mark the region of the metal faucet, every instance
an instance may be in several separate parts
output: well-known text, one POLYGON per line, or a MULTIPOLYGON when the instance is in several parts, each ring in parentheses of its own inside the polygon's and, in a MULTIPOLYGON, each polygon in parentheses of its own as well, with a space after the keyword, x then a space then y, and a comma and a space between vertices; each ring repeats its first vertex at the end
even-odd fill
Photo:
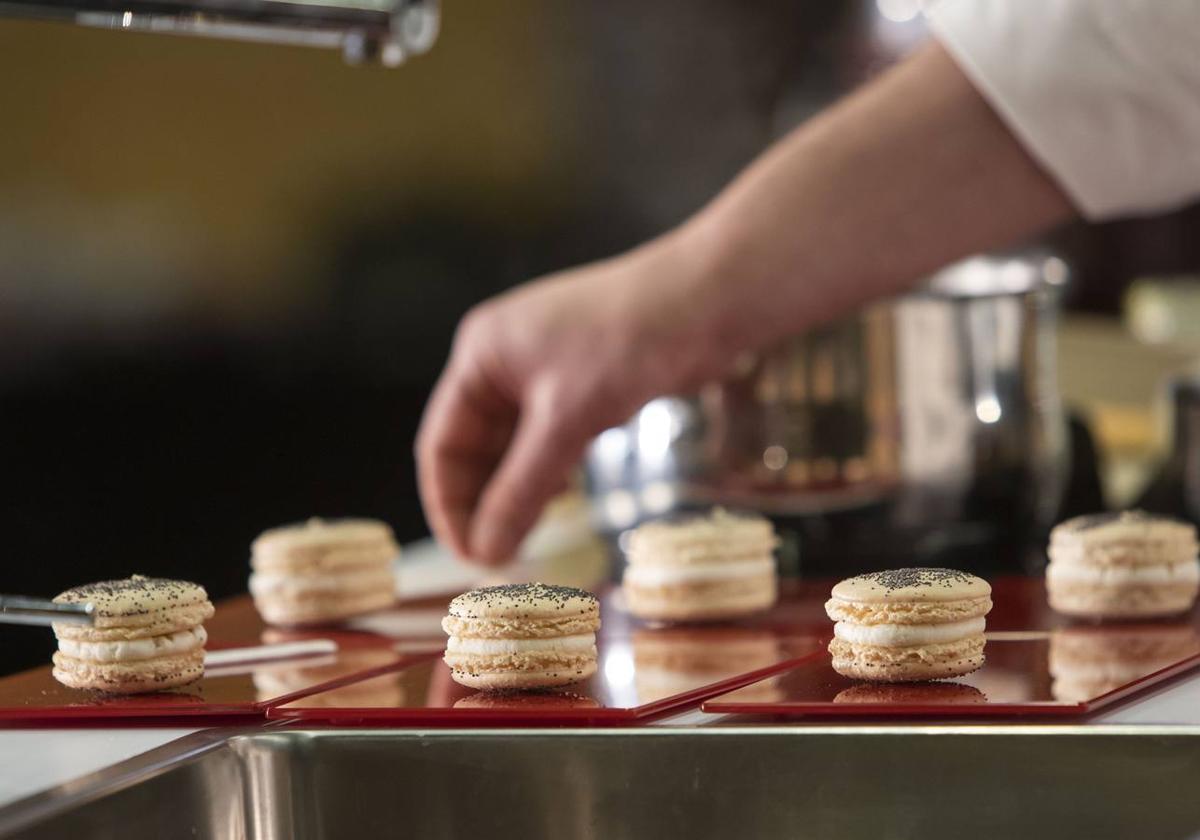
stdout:
POLYGON ((439 28, 439 0, 0 0, 0 16, 73 21, 81 25, 110 29, 195 35, 265 43, 298 45, 340 49, 347 63, 397 66, 410 56, 426 52, 434 44, 439 28))

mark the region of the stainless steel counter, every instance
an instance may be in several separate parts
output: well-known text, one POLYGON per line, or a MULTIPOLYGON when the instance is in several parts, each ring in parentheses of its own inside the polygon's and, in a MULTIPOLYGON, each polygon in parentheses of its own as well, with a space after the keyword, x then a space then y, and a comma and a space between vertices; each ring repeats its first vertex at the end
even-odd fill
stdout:
POLYGON ((927 726, 646 728, 610 730, 442 731, 350 730, 207 731, 100 773, 82 784, 40 796, 0 813, 0 835, 30 838, 99 837, 341 838, 386 836, 527 838, 622 837, 1063 837, 1192 837, 1200 825, 1200 802, 1188 792, 1200 783, 1200 727, 927 726))

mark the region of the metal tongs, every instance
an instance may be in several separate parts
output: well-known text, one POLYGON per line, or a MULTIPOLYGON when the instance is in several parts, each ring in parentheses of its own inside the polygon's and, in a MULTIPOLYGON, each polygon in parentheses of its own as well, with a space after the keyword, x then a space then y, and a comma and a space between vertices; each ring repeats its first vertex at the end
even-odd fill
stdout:
POLYGON ((94 605, 90 603, 57 603, 48 599, 0 594, 0 623, 47 626, 53 623, 66 623, 92 625, 94 621, 94 605))

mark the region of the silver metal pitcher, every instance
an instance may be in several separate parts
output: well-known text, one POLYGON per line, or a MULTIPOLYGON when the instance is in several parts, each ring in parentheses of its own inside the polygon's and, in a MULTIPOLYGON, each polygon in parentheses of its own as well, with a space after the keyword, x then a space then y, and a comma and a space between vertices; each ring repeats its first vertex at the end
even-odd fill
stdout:
POLYGON ((1055 375, 1055 325, 1059 294, 1068 274, 1062 260, 1045 254, 974 258, 944 269, 913 293, 869 307, 856 316, 797 337, 759 357, 743 359, 733 380, 709 385, 697 396, 656 398, 624 425, 602 433, 589 448, 584 467, 597 525, 614 534, 650 517, 715 504, 758 510, 782 523, 820 532, 868 566, 910 559, 953 545, 978 547, 1005 530, 1036 530, 1048 526, 1056 511, 1067 475, 1067 437, 1055 375))

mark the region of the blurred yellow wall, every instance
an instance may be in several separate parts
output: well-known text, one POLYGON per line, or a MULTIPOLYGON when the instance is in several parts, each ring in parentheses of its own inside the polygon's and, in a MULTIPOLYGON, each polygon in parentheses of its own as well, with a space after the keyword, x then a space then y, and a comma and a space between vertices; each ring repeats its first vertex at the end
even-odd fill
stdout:
MULTIPOLYGON (((80 226, 123 207, 142 217, 145 238, 176 239, 179 245, 164 261, 185 259, 208 295, 221 304, 253 309, 282 295, 303 293, 295 278, 323 254, 322 229, 330 212, 404 196, 432 196, 451 204, 469 203, 476 213, 509 213, 514 192, 536 199, 556 152, 545 142, 547 121, 562 117, 554 98, 551 49, 542 27, 552 10, 533 0, 502 3, 448 3, 439 42, 430 53, 394 70, 348 67, 337 53, 302 48, 249 45, 176 36, 97 31, 64 24, 0 21, 0 122, 0 218, 15 220, 51 237, 57 224, 80 226)), ((164 246, 133 233, 127 248, 164 246)), ((557 126, 556 148, 561 150, 563 125, 557 126)))

